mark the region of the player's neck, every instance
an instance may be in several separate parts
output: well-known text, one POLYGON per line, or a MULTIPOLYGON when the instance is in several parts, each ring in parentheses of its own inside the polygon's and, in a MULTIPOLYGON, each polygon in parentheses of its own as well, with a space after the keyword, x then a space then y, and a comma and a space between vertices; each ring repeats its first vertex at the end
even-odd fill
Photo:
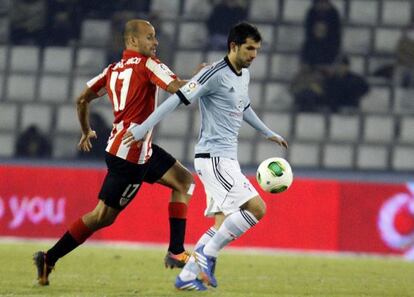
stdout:
POLYGON ((236 59, 231 53, 227 55, 228 62, 230 63, 234 71, 238 73, 239 74, 241 73, 242 69, 243 68, 239 66, 236 62, 236 59))
POLYGON ((140 53, 138 49, 138 48, 131 46, 127 46, 126 45, 125 50, 132 51, 139 53, 140 53))

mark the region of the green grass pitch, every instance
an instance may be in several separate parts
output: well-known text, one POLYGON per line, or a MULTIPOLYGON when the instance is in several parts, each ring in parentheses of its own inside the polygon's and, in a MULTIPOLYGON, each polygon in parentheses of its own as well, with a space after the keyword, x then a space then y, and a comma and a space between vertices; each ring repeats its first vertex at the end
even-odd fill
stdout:
POLYGON ((414 296, 414 264, 394 258, 324 256, 278 253, 242 252, 231 250, 223 251, 219 258, 216 274, 219 284, 218 288, 207 292, 179 292, 172 286, 178 270, 168 270, 163 267, 164 248, 133 248, 86 245, 73 252, 58 262, 50 278, 51 285, 47 287, 39 287, 35 281, 35 268, 32 263, 31 256, 34 251, 47 248, 51 244, 21 242, 17 243, 3 242, 0 245, 0 296, 77 296, 81 297, 98 296, 114 296, 121 297, 128 296, 151 297, 181 296, 185 297, 196 296, 241 297, 256 296, 260 297, 275 296, 322 296, 326 297, 349 296, 397 297, 414 296))

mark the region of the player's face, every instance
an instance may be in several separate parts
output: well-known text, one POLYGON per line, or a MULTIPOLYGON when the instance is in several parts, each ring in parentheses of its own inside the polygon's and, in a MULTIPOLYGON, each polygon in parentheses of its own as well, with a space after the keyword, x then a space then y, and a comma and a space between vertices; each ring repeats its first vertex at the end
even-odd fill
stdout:
POLYGON ((148 25, 144 25, 146 26, 142 26, 139 30, 139 33, 137 37, 138 39, 138 51, 142 54, 146 56, 154 57, 156 54, 156 48, 158 45, 158 40, 156 39, 154 26, 148 25))
POLYGON ((247 38, 245 43, 239 46, 236 46, 236 64, 241 68, 248 68, 256 57, 261 46, 261 42, 257 42, 250 38, 247 38))

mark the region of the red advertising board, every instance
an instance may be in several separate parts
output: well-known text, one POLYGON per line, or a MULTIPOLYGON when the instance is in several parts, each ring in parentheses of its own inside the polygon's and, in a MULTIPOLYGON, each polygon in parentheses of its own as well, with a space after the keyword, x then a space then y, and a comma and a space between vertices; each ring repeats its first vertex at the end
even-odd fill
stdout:
POLYGON ((339 250, 346 251, 387 253, 396 252, 401 253, 405 253, 407 257, 414 259, 414 184, 387 184, 371 183, 343 182, 341 185, 341 195, 340 216, 338 219, 340 226, 338 230, 339 246, 339 250))
MULTIPOLYGON (((410 185, 398 184, 362 183, 328 180, 296 178, 290 189, 285 193, 273 195, 259 191, 267 205, 267 213, 260 223, 232 245, 239 246, 334 251, 342 251, 388 253, 414 253, 414 204, 413 193, 410 189, 410 185)), ((9 236, 39 238, 57 238, 66 231, 68 225, 96 205, 98 192, 106 170, 70 168, 2 166, 0 170, 0 236, 9 236)), ((169 234, 168 221, 168 210, 169 190, 159 185, 144 185, 135 199, 118 218, 115 224, 94 234, 93 239, 162 243, 167 243, 169 234)), ((195 243, 201 234, 212 224, 212 220, 204 217, 203 212, 205 205, 204 191, 201 183, 197 180, 196 190, 190 203, 186 238, 188 243, 195 243)), ((254 177, 250 177, 255 185, 254 177)))

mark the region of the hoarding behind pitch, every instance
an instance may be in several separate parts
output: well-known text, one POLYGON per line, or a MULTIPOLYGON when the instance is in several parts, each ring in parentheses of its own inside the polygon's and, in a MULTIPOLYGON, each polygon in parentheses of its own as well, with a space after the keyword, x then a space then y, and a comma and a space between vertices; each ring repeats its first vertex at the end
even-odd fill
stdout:
MULTIPOLYGON (((267 205, 267 214, 253 229, 232 244, 238 246, 333 251, 342 251, 408 254, 414 249, 414 197, 409 184, 391 184, 296 178, 291 188, 285 193, 274 195, 259 191, 267 205)), ((9 236, 39 238, 59 238, 67 229, 68 225, 95 206, 101 183, 105 174, 105 170, 72 168, 1 166, 0 171, 0 236, 9 236)), ((169 190, 159 185, 143 185, 135 199, 118 218, 115 224, 94 234, 93 239, 162 243, 168 242, 169 231, 168 222, 168 212, 169 190)), ((212 220, 204 217, 203 212, 205 204, 204 191, 200 181, 196 178, 197 185, 189 207, 186 242, 195 243, 201 234, 212 224, 212 220)), ((256 186, 254 177, 250 178, 256 186)))

